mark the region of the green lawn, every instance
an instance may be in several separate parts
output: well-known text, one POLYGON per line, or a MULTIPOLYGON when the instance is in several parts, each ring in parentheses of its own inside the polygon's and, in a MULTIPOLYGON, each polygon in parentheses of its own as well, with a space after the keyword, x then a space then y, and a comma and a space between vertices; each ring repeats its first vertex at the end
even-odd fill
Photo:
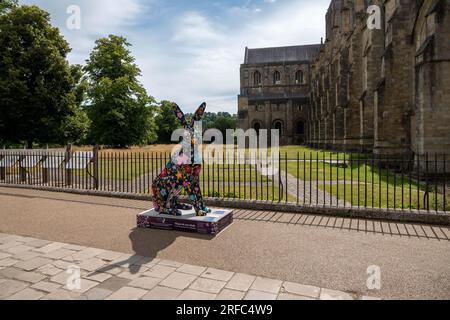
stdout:
MULTIPOLYGON (((402 208, 402 199, 404 208, 423 209, 428 207, 423 199, 429 199, 429 208, 440 210, 444 209, 444 198, 441 185, 436 194, 434 184, 427 185, 424 181, 418 182, 407 173, 403 174, 381 168, 371 159, 372 155, 349 153, 339 153, 323 150, 317 150, 302 146, 285 146, 280 148, 280 169, 300 179, 299 185, 306 184, 307 189, 310 183, 327 192, 341 200, 361 206, 389 208, 402 208)), ((206 195, 214 195, 221 197, 282 201, 286 201, 285 196, 280 197, 278 185, 274 184, 271 177, 263 176, 256 170, 256 166, 247 164, 237 165, 206 165, 202 166, 201 185, 206 195)), ((130 150, 126 152, 100 152, 99 168, 101 180, 115 180, 129 184, 133 184, 136 179, 145 175, 155 178, 170 159, 169 153, 156 152, 150 151, 130 150)), ((91 180, 86 170, 73 170, 73 183, 91 180)), ((18 175, 18 167, 6 169, 8 174, 18 175)), ((33 169, 30 173, 39 177, 39 169, 33 169)), ((287 201, 294 202, 298 201, 294 196, 289 196, 287 201)), ((64 169, 60 167, 59 176, 64 176, 64 169)), ((450 208, 448 195, 445 200, 447 203, 446 208, 450 208)), ((89 171, 93 174, 93 163, 89 167, 89 171)), ((299 200, 303 200, 303 193, 299 192, 299 200)), ((251 150, 246 150, 246 156, 250 155, 251 150)))
MULTIPOLYGON (((392 186, 375 184, 371 185, 360 184, 359 187, 356 183, 353 187, 340 185, 329 185, 325 186, 325 190, 335 195, 339 194, 339 199, 345 199, 346 202, 354 206, 384 208, 409 209, 419 209, 423 210, 428 208, 431 210, 444 210, 444 196, 441 194, 437 194, 431 190, 426 198, 426 191, 415 188, 396 186, 395 188, 392 186)), ((447 196, 446 201, 446 209, 450 208, 450 200, 447 196)))
MULTIPOLYGON (((278 187, 273 187, 271 184, 269 185, 264 184, 263 188, 254 186, 253 185, 251 189, 249 186, 236 185, 229 188, 227 184, 224 188, 222 185, 218 186, 217 184, 213 187, 211 183, 210 186, 205 185, 204 188, 202 184, 202 192, 205 197, 215 197, 219 198, 240 199, 252 200, 269 201, 279 202, 278 201, 286 202, 286 197, 284 192, 283 194, 278 187)), ((288 202, 296 203, 296 198, 288 194, 288 202)))
MULTIPOLYGON (((426 209, 425 199, 429 199, 429 209, 434 210, 444 210, 444 196, 440 187, 436 190, 434 183, 427 185, 424 181, 418 182, 408 173, 396 172, 382 168, 370 159, 345 157, 333 158, 333 164, 325 156, 325 162, 322 154, 322 158, 313 157, 310 161, 306 156, 306 161, 301 157, 300 161, 286 162, 281 159, 280 165, 281 169, 298 178, 319 187, 320 190, 324 190, 340 199, 358 206, 389 208, 402 208, 402 201, 404 208, 419 209, 426 209), (425 196, 428 187, 428 197, 425 196)), ((448 196, 446 208, 450 208, 448 196)))

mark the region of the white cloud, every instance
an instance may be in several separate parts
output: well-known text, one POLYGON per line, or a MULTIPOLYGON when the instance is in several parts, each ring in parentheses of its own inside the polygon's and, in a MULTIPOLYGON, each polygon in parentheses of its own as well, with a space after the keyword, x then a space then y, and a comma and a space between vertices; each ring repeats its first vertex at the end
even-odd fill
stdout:
POLYGON ((24 3, 34 3, 50 12, 54 23, 58 25, 73 49, 70 59, 72 63, 81 63, 87 59, 96 39, 113 33, 126 36, 133 46, 132 51, 143 74, 142 81, 149 93, 159 100, 165 99, 175 101, 188 111, 193 111, 203 100, 208 103, 210 111, 226 111, 234 113, 237 111, 237 96, 239 92, 239 67, 243 60, 245 46, 260 47, 318 43, 324 31, 324 16, 330 0, 293 0, 277 1, 273 0, 247 1, 240 6, 231 6, 226 2, 205 3, 164 1, 160 0, 64 0, 57 1, 38 0, 25 0, 24 3), (69 4, 79 5, 82 11, 82 29, 73 31, 65 29, 66 9, 69 4))
POLYGON ((194 12, 187 12, 183 14, 176 25, 172 39, 177 45, 181 43, 187 46, 198 45, 202 45, 206 43, 216 43, 222 39, 222 35, 218 33, 208 19, 197 12, 193 11, 194 12))

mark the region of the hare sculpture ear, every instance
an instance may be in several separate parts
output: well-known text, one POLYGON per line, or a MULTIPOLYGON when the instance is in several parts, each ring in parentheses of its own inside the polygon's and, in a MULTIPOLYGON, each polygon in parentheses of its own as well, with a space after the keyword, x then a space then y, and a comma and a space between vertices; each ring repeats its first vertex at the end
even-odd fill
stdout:
POLYGON ((184 113, 182 111, 177 104, 173 103, 172 106, 173 111, 176 117, 182 126, 185 128, 187 127, 187 124, 184 113))
POLYGON ((205 112, 206 107, 206 103, 202 103, 198 109, 197 109, 192 118, 191 125, 191 127, 193 127, 195 122, 201 120, 205 112))

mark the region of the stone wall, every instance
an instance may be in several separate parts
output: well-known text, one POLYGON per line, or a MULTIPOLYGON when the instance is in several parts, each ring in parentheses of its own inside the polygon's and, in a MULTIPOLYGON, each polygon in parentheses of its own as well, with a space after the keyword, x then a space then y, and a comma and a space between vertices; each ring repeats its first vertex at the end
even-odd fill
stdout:
POLYGON ((314 59, 289 63, 245 64, 241 65, 241 94, 239 98, 240 127, 244 129, 257 127, 269 129, 274 127, 277 120, 282 122, 282 144, 289 144, 303 142, 315 147, 352 151, 367 151, 379 155, 422 158, 428 153, 450 153, 450 0, 332 0, 326 16, 326 36, 318 54, 314 59), (370 5, 377 5, 381 10, 381 28, 371 28, 368 22, 370 5), (295 70, 304 70, 305 83, 295 84, 295 70), (304 121, 304 136, 296 135, 298 121, 304 121), (253 76, 257 70, 262 76, 262 85, 255 85, 253 76), (274 85, 272 77, 275 71, 281 72, 281 83, 274 85))
POLYGON ((426 153, 441 153, 450 151, 450 104, 449 87, 450 25, 449 2, 441 0, 418 1, 414 0, 332 0, 326 16, 326 39, 319 55, 312 68, 311 110, 309 121, 310 132, 308 141, 309 145, 351 151, 372 151, 376 154, 396 156, 422 156, 426 153), (381 9, 382 29, 369 29, 367 9, 369 5, 378 5, 381 9))
POLYGON ((280 138, 280 143, 284 145, 305 143, 308 135, 308 129, 307 124, 309 108, 310 76, 310 63, 306 62, 285 63, 243 64, 241 67, 241 93, 238 98, 238 103, 239 107, 238 116, 239 128, 246 130, 251 128, 258 129, 281 129, 280 138), (296 74, 300 71, 303 75, 303 81, 296 81, 296 74), (258 72, 261 76, 261 84, 255 83, 255 76, 258 72), (280 73, 280 81, 274 82, 274 76, 276 72, 280 73))

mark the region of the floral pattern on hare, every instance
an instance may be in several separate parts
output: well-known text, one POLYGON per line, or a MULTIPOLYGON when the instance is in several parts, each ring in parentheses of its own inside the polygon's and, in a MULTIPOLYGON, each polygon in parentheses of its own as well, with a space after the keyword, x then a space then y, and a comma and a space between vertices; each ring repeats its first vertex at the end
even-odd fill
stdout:
MULTIPOLYGON (((212 211, 205 206, 200 186, 200 175, 202 167, 201 164, 197 164, 199 158, 194 147, 198 134, 194 129, 195 122, 200 121, 204 114, 207 105, 204 102, 197 110, 194 115, 190 124, 188 124, 184 114, 176 104, 171 105, 175 115, 187 134, 190 140, 190 147, 191 151, 189 155, 184 154, 182 150, 166 164, 165 168, 153 182, 152 189, 154 209, 162 214, 181 216, 181 210, 191 210, 193 206, 186 204, 179 203, 179 195, 184 190, 192 203, 198 217, 199 216, 205 216, 212 211)), ((184 142, 188 139, 185 137, 184 142)))

